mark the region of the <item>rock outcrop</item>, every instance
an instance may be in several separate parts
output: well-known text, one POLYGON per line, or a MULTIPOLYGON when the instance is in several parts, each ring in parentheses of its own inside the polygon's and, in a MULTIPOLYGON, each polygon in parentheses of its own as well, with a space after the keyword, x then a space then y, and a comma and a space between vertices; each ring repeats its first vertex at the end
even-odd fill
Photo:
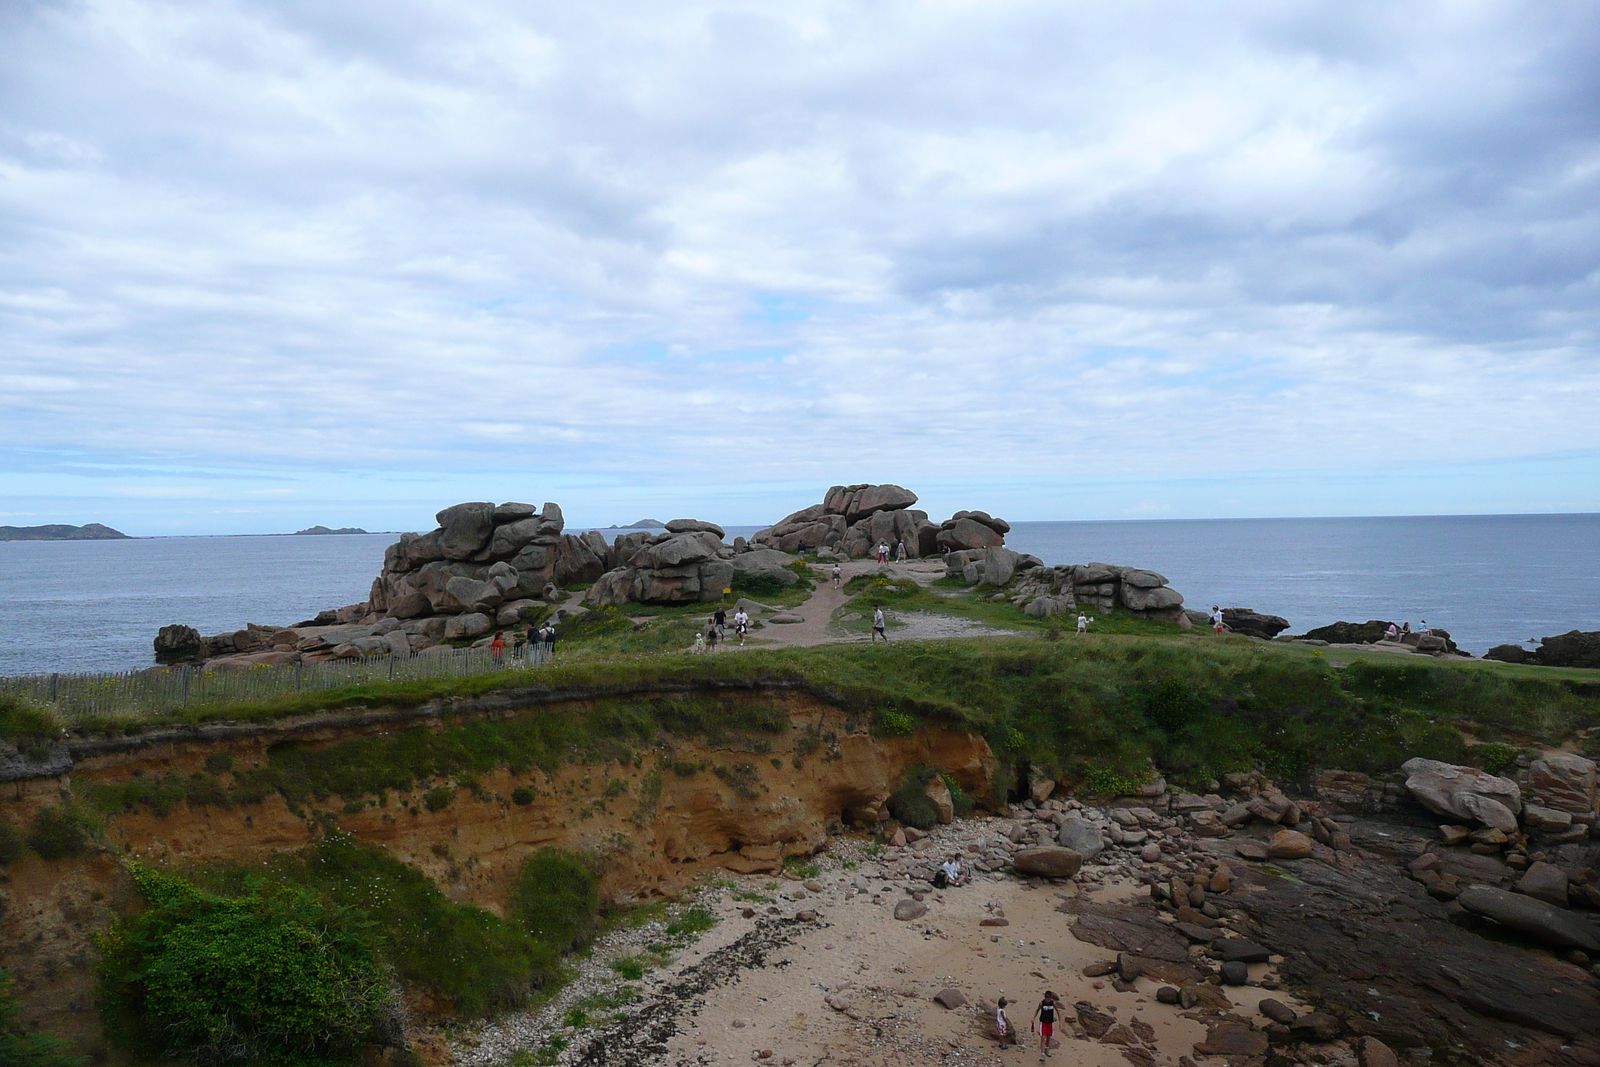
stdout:
POLYGON ((1478 822, 1507 834, 1518 830, 1516 815, 1522 810, 1521 790, 1516 782, 1472 767, 1461 766, 1423 758, 1413 758, 1403 764, 1402 769, 1407 776, 1405 786, 1422 805, 1437 814, 1478 822))
POLYGON ((1306 640, 1319 640, 1334 644, 1376 643, 1384 638, 1390 625, 1397 625, 1385 620, 1369 620, 1364 623, 1354 623, 1342 621, 1309 630, 1301 637, 1306 640))
POLYGON ((735 550, 721 541, 722 528, 696 520, 674 520, 666 524, 666 532, 656 535, 634 534, 619 538, 614 550, 621 564, 598 577, 586 596, 589 601, 602 605, 633 603, 687 603, 717 600, 733 584, 735 550))
POLYGON ((1166 577, 1147 569, 1095 563, 1046 567, 1036 556, 1020 554, 1000 546, 981 550, 952 551, 945 556, 948 576, 972 583, 1005 587, 1018 575, 1011 600, 1031 616, 1042 617, 1084 610, 1092 612, 1122 609, 1157 618, 1175 619, 1183 603, 1183 596, 1168 586, 1166 577))
POLYGON ((872 553, 878 544, 887 544, 892 549, 904 542, 909 557, 933 556, 942 550, 936 541, 940 528, 929 521, 927 512, 911 509, 918 499, 915 493, 894 484, 831 486, 822 502, 796 512, 752 536, 751 544, 787 552, 827 547, 849 558, 862 558, 872 553))
POLYGON ((1259 613, 1249 608, 1225 608, 1223 612, 1223 621, 1230 632, 1270 640, 1289 627, 1288 622, 1283 617, 1259 613))
POLYGON ((1543 666, 1600 668, 1600 631, 1587 631, 1572 630, 1565 634, 1541 638, 1540 646, 1531 653, 1532 661, 1543 666))

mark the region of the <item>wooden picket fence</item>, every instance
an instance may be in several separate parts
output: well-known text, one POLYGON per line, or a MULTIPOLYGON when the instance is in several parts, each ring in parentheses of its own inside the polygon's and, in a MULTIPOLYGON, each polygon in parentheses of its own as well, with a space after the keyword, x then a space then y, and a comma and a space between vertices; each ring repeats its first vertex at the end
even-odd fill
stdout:
POLYGON ((178 709, 261 703, 288 695, 372 683, 466 677, 502 670, 539 667, 551 661, 549 646, 531 643, 517 656, 510 649, 497 661, 488 648, 433 650, 405 657, 388 655, 277 666, 260 665, 238 670, 208 671, 200 667, 178 667, 114 673, 69 673, 0 677, 0 694, 16 695, 51 708, 65 722, 94 718, 154 715, 178 709))

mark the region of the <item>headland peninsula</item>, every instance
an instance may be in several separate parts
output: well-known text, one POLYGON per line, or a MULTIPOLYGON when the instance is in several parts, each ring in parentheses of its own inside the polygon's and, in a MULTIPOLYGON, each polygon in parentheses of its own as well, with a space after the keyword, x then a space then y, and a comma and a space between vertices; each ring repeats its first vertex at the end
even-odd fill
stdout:
POLYGON ((716 523, 684 518, 614 538, 567 533, 557 504, 465 503, 441 510, 436 529, 396 540, 364 600, 302 621, 205 636, 177 621, 156 637, 162 702, 78 706, 46 695, 0 697, 0 963, 17 981, 7 997, 31 1033, 54 1033, 97 1062, 315 1062, 527 1067, 536 1064, 1001 1064, 1044 1052, 1089 1065, 1588 1065, 1600 1062, 1600 796, 1600 670, 1538 661, 1585 654, 1587 635, 1520 664, 1466 657, 1443 632, 1389 635, 1384 619, 1298 636, 1267 610, 1194 611, 1149 560, 1051 565, 1005 547, 1006 520, 972 509, 935 521, 898 485, 853 485, 732 544, 716 523), (1047 1050, 1027 1024, 1048 990, 1060 1004, 1047 1050), (1025 1051, 1008 1049, 996 1025, 1001 996, 1025 1051), (204 687, 227 677, 253 680, 224 700, 204 687))

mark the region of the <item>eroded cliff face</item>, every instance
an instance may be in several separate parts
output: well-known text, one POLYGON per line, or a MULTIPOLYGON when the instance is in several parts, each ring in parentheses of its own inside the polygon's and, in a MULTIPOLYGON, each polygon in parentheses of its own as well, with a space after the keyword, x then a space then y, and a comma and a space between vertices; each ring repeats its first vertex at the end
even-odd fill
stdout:
POLYGON ((662 735, 611 760, 565 763, 549 773, 536 769, 417 781, 411 790, 288 801, 278 793, 241 801, 230 795, 230 785, 270 762, 274 745, 321 751, 406 728, 440 732, 476 715, 504 718, 565 712, 605 713, 606 697, 558 701, 499 697, 418 710, 374 709, 336 719, 283 722, 77 745, 70 773, 0 785, 0 820, 21 831, 41 809, 104 797, 130 783, 203 777, 217 782, 217 799, 211 803, 180 802, 161 815, 145 804, 103 816, 102 840, 80 856, 48 861, 31 852, 0 870, 0 965, 10 970, 23 993, 27 1022, 68 1037, 84 1054, 101 1055, 96 938, 138 900, 119 862, 122 855, 187 866, 249 864, 307 846, 334 824, 429 874, 450 897, 499 912, 525 859, 544 845, 589 851, 606 858, 602 892, 624 902, 668 893, 718 867, 746 872, 777 869, 785 856, 811 854, 825 842, 829 826, 888 796, 911 767, 927 764, 954 776, 973 797, 990 796, 996 762, 981 736, 929 726, 905 737, 873 737, 864 719, 805 691, 718 694, 731 711, 742 701, 760 701, 787 714, 788 726, 776 732, 733 733, 715 742, 662 735))

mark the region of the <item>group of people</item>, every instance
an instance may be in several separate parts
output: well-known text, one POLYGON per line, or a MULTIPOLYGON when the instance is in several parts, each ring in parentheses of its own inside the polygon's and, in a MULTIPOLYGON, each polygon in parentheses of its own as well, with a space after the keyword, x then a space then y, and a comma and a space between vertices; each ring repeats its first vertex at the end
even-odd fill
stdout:
MULTIPOLYGON (((890 549, 887 543, 881 543, 876 548, 877 557, 876 562, 881 565, 889 562, 890 549)), ((907 547, 903 541, 898 542, 894 552, 896 562, 905 562, 908 557, 907 547)))
MULTIPOLYGON (((1040 1063, 1050 1056, 1050 1046, 1061 1002, 1053 991, 1046 990, 1030 1021, 1030 1031, 1040 1035, 1040 1063)), ((1018 1045, 1018 1036, 1007 1012, 1008 999, 1002 995, 998 1000, 995 1015, 995 1034, 1003 1047, 1018 1045)))
MULTIPOLYGON (((1055 993, 1047 990, 1033 1014, 1030 1029, 1040 1033, 1041 1062, 1050 1055, 1049 1047, 1053 1034, 1059 1003, 1055 993)), ((965 885, 970 879, 970 873, 962 863, 958 853, 949 853, 947 859, 934 874, 932 881, 933 886, 940 889, 965 885)), ((1018 1045, 1018 1036, 1007 1013, 1008 999, 1002 995, 996 1008, 994 1033, 1003 1047, 1018 1045)))
MULTIPOLYGON (((727 642, 726 628, 729 620, 725 608, 719 605, 708 623, 707 630, 703 633, 697 633, 695 645, 697 651, 715 648, 719 642, 727 642)), ((732 618, 734 629, 740 645, 743 646, 749 629, 750 617, 742 606, 737 608, 732 618)))
MULTIPOLYGON (((557 632, 551 622, 547 621, 542 625, 530 625, 525 634, 515 634, 511 648, 513 659, 531 663, 536 654, 536 650, 542 647, 546 653, 546 658, 553 658, 557 632)), ((507 647, 504 630, 496 630, 489 646, 491 657, 497 665, 503 664, 507 647)))

